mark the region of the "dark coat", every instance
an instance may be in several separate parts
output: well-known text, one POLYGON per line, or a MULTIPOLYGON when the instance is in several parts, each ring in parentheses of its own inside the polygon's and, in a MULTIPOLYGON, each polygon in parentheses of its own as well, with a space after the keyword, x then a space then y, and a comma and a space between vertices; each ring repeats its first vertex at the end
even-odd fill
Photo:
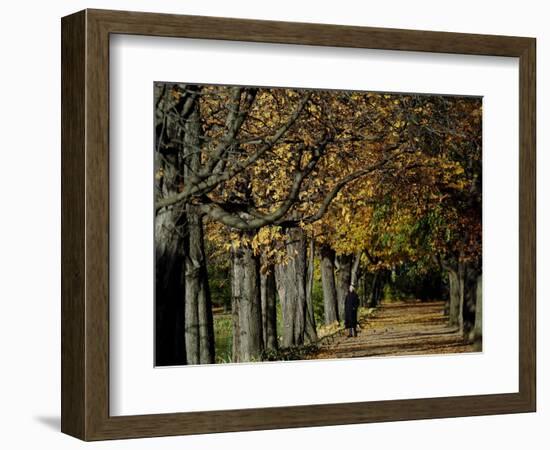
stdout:
POLYGON ((348 293, 345 300, 345 328, 355 328, 357 325, 357 312, 359 305, 359 300, 358 296, 355 291, 348 293))

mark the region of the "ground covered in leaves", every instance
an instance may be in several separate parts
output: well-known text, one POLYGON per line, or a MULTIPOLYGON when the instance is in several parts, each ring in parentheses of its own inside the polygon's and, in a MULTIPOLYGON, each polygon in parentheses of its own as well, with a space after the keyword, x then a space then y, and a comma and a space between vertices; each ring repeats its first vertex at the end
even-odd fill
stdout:
POLYGON ((386 302, 370 314, 359 317, 358 337, 347 337, 347 333, 341 331, 322 340, 317 353, 310 355, 311 359, 412 355, 475 352, 474 346, 466 341, 456 328, 452 328, 447 325, 447 317, 444 313, 444 301, 423 302, 418 301, 410 302, 386 302))

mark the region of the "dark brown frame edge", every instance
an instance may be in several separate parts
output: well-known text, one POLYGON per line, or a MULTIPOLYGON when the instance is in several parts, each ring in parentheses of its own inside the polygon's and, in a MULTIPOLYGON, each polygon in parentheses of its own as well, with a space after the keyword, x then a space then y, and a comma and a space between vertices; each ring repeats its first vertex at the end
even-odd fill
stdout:
POLYGON ((535 102, 536 42, 534 38, 513 37, 250 20, 101 10, 87 10, 62 18, 62 403, 61 428, 63 432, 85 440, 96 440, 284 428, 525 412, 536 411, 536 282, 535 131, 535 102), (109 416, 109 273, 108 269, 109 215, 108 151, 109 145, 109 35, 113 33, 143 35, 395 50, 520 57, 520 113, 519 272, 519 393, 282 407, 223 411, 127 416, 109 416))

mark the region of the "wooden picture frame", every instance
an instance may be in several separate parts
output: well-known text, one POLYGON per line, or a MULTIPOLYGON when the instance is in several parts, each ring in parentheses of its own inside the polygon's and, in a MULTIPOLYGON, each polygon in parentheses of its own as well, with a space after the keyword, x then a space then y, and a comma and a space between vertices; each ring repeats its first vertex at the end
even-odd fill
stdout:
POLYGON ((99 10, 87 10, 62 18, 62 405, 61 429, 65 433, 86 440, 129 438, 285 428, 525 412, 536 411, 536 209, 535 196, 536 148, 535 109, 536 40, 531 38, 296 23, 99 10), (109 35, 122 34, 260 42, 477 55, 519 57, 519 118, 519 173, 519 391, 515 393, 264 408, 237 410, 122 416, 109 416, 109 35))

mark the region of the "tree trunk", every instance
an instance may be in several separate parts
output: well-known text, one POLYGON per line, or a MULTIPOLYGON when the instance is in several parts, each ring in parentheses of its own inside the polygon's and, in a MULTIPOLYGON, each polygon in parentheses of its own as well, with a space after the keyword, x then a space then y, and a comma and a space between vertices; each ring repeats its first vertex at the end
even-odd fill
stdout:
POLYGON ((185 273, 185 282, 186 286, 185 299, 185 316, 186 326, 185 333, 187 364, 206 364, 214 362, 214 335, 212 309, 208 280, 205 255, 202 217, 195 207, 187 204, 188 238, 185 273))
POLYGON ((159 211, 155 219, 155 364, 159 366, 186 364, 186 353, 184 336, 185 332, 184 321, 185 287, 183 276, 184 258, 184 246, 183 233, 185 232, 184 215, 174 209, 159 211))
POLYGON ((463 332, 463 316, 464 294, 465 272, 463 263, 459 262, 456 268, 448 268, 449 284, 449 325, 453 327, 458 327, 459 331, 463 332))
POLYGON ((260 265, 259 258, 253 254, 253 250, 249 247, 242 246, 232 249, 232 294, 233 316, 233 362, 247 362, 259 359, 263 348, 260 277, 260 265))
POLYGON ((476 301, 475 322, 472 339, 476 350, 481 352, 482 346, 482 303, 483 305, 482 296, 482 274, 477 276, 476 291, 476 301))
POLYGON ((314 311, 313 296, 314 271, 315 244, 313 238, 309 242, 307 271, 306 294, 306 314, 305 337, 306 342, 317 342, 317 337, 315 315, 314 311))
POLYGON ((274 267, 270 266, 265 274, 261 274, 261 296, 262 306, 261 304, 263 331, 263 340, 266 349, 277 349, 277 321, 276 298, 276 291, 274 267))
POLYGON ((369 304, 369 293, 368 284, 369 278, 367 273, 364 273, 362 277, 362 294, 360 298, 361 298, 361 306, 368 306, 369 304))
MULTIPOLYGON (((185 262, 185 255, 184 238, 187 232, 185 212, 185 208, 179 205, 159 210, 154 219, 155 260, 155 364, 159 366, 186 364, 184 305, 185 305, 185 286, 183 273, 185 262)), ((156 128, 155 174, 155 200, 173 196, 177 193, 178 185, 182 178, 181 173, 182 166, 181 157, 183 150, 182 146, 166 148, 162 147, 163 139, 167 132, 166 118, 162 113, 156 128)))
POLYGON ((335 252, 328 245, 323 245, 321 248, 321 272, 324 306, 324 323, 327 325, 339 320, 338 319, 338 313, 336 287, 335 281, 334 270, 335 252))
POLYGON ((299 228, 291 228, 287 233, 286 250, 288 258, 287 262, 283 264, 278 264, 275 271, 277 288, 282 309, 282 318, 283 326, 282 345, 285 347, 300 345, 304 344, 306 316, 306 241, 303 230, 299 228))
POLYGON ((370 299, 370 307, 378 307, 382 299, 383 291, 386 275, 384 270, 379 270, 375 272, 372 281, 372 285, 370 299))
POLYGON ((472 262, 464 265, 464 277, 463 320, 464 331, 465 335, 472 336, 474 331, 476 315, 477 293, 477 283, 480 270, 475 263, 472 262))
POLYGON ((359 297, 359 306, 365 306, 364 296, 364 292, 360 297, 359 295, 359 287, 361 279, 363 275, 361 268, 361 261, 362 251, 357 251, 354 256, 351 271, 351 283, 354 287, 356 292, 359 297))
MULTIPOLYGON (((204 246, 203 224, 201 215, 197 207, 189 204, 186 208, 187 214, 187 228, 185 271, 186 290, 185 295, 185 332, 187 364, 205 364, 214 362, 214 336, 212 310, 204 246)), ((201 163, 196 148, 200 146, 200 120, 199 103, 195 100, 184 126, 184 152, 187 162, 184 166, 185 179, 191 179, 200 171, 201 163)))
POLYGON ((232 255, 231 260, 231 287, 232 291, 231 298, 231 306, 232 328, 232 362, 239 362, 240 350, 240 339, 239 310, 239 302, 235 292, 237 287, 233 280, 235 276, 234 271, 234 259, 232 255))
POLYGON ((351 272, 351 284, 353 284, 356 288, 358 287, 359 279, 361 275, 360 266, 362 252, 360 251, 355 254, 353 258, 353 262, 351 272))
POLYGON ((352 255, 346 254, 336 256, 336 265, 337 269, 336 274, 337 296, 338 302, 338 315, 341 321, 344 317, 344 308, 345 300, 351 283, 352 255))

